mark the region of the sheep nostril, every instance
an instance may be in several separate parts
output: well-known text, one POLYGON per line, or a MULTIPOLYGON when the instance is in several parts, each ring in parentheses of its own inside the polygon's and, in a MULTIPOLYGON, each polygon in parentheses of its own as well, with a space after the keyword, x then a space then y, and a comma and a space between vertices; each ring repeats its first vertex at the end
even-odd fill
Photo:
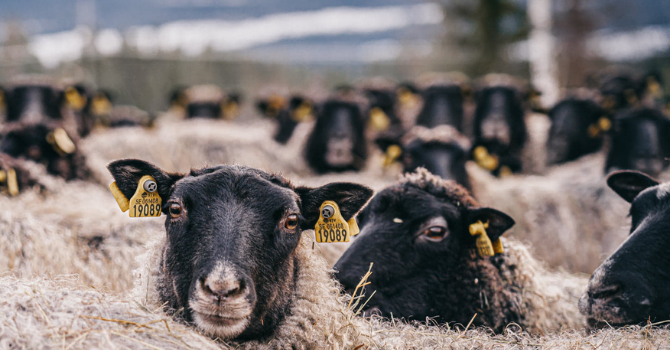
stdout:
POLYGON ((621 294, 623 288, 620 284, 611 285, 603 288, 600 288, 595 291, 589 291, 589 296, 593 299, 608 299, 613 298, 621 294))
POLYGON ((225 282, 218 280, 213 280, 205 279, 201 281, 201 286, 204 293, 217 297, 219 299, 223 299, 235 297, 242 294, 244 290, 245 286, 243 281, 225 282))

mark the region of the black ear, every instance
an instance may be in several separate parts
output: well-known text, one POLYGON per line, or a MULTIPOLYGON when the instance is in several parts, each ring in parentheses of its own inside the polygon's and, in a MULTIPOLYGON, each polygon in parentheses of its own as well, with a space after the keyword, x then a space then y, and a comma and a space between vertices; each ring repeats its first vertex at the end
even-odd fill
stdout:
POLYGON ((329 200, 335 201, 338 205, 343 218, 348 221, 357 213, 361 210, 373 194, 373 190, 363 185, 352 183, 332 183, 316 188, 300 187, 295 190, 302 202, 302 215, 306 220, 303 224, 303 229, 313 228, 319 218, 319 211, 321 206, 324 201, 329 200))
POLYGON ((467 219, 468 219, 466 230, 469 225, 479 222, 485 223, 488 222, 488 227, 486 230, 487 234, 492 241, 496 240, 515 224, 515 221, 508 215, 495 209, 489 208, 476 208, 468 211, 467 219))
POLYGON ((259 112, 264 116, 268 116, 269 102, 266 100, 258 100, 256 103, 256 107, 259 112))
POLYGON ((607 179, 607 185, 621 197, 628 202, 631 203, 639 193, 648 188, 658 185, 660 183, 642 172, 628 170, 617 171, 610 174, 607 179))
POLYGON ((170 189, 174 183, 184 176, 180 174, 170 174, 164 171, 152 164, 148 162, 136 159, 122 159, 110 163, 107 167, 117 184, 117 185, 126 198, 129 199, 133 196, 137 188, 139 181, 143 176, 148 175, 152 176, 156 181, 158 186, 157 190, 163 201, 167 200, 170 194, 170 189))
POLYGON ((22 142, 23 136, 18 130, 14 130, 2 136, 2 140, 0 143, 0 152, 9 155, 13 157, 18 157, 22 152, 24 147, 22 142))

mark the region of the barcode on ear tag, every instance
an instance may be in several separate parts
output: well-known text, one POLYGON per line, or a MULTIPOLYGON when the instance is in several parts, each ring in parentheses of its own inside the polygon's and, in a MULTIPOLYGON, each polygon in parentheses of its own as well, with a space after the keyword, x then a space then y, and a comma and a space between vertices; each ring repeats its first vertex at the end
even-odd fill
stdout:
POLYGON ((162 202, 161 198, 158 193, 156 181, 153 177, 146 175, 141 178, 138 184, 137 190, 129 202, 129 217, 157 217, 161 216, 162 202))
POLYGON ((342 216, 338 206, 334 201, 324 201, 320 208, 320 216, 315 227, 315 235, 317 243, 326 243, 349 242, 351 234, 349 226, 342 216))

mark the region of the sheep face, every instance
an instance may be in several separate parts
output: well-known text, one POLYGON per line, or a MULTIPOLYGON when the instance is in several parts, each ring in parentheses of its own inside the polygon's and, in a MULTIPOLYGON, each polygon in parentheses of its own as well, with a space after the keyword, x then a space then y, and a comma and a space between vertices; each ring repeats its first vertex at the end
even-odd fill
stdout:
POLYGON ((670 315, 670 274, 667 266, 670 266, 670 255, 666 254, 670 246, 670 224, 667 219, 667 212, 670 205, 670 188, 668 184, 661 184, 644 174, 632 171, 621 171, 608 176, 608 185, 623 198, 631 203, 630 214, 632 218, 631 235, 593 274, 589 282, 588 289, 580 299, 579 304, 580 312, 587 317, 591 326, 617 325, 634 324, 667 320, 670 315))
POLYGON ((612 138, 612 146, 608 154, 606 166, 606 172, 623 169, 636 170, 643 172, 651 176, 658 176, 669 164, 666 158, 670 156, 670 140, 667 136, 670 132, 670 122, 660 111, 648 108, 640 108, 625 111, 615 117, 614 134, 612 138))
POLYGON ((525 124, 522 93, 511 87, 498 86, 485 88, 475 93, 476 107, 474 121, 474 143, 473 150, 480 146, 485 147, 488 153, 498 159, 496 168, 490 169, 496 176, 504 165, 512 171, 517 172, 521 170, 521 153, 527 138, 527 129, 525 124))
MULTIPOLYGON (((367 270, 370 263, 374 263, 367 295, 375 291, 367 307, 384 315, 424 321, 426 317, 440 317, 440 321, 467 323, 475 312, 469 302, 479 298, 477 277, 483 283, 487 276, 478 276, 478 261, 483 259, 474 253, 475 239, 469 233, 469 225, 480 221, 489 223, 488 235, 492 241, 498 239, 514 222, 510 217, 493 209, 472 207, 410 183, 401 183, 387 188, 377 194, 359 216, 361 233, 336 264, 337 276, 346 290, 352 291, 367 270)), ((450 192, 470 197, 464 189, 452 181, 443 181, 455 191, 450 192)))
POLYGON ((163 301, 173 310, 184 309, 184 318, 208 334, 225 339, 250 339, 269 335, 289 311, 292 296, 301 262, 295 252, 303 229, 313 228, 319 217, 319 207, 323 201, 330 199, 338 202, 344 217, 352 217, 371 196, 371 190, 361 185, 342 183, 334 183, 318 188, 295 188, 284 178, 251 168, 236 166, 221 166, 193 171, 186 175, 168 174, 148 163, 136 160, 122 160, 110 163, 109 168, 122 192, 127 196, 133 193, 141 176, 150 175, 156 179, 159 194, 163 200, 163 213, 167 215, 165 226, 167 234, 161 267, 164 271, 164 281, 158 291, 163 301))
POLYGON ((63 94, 52 87, 47 85, 20 85, 8 90, 6 94, 6 122, 21 121, 34 123, 46 120, 58 120, 62 119, 61 108, 64 104, 64 98, 63 94))
POLYGON ((463 132, 463 119, 464 91, 459 85, 447 85, 445 86, 433 86, 428 88, 422 92, 422 96, 425 102, 422 110, 417 118, 416 124, 430 128, 442 125, 451 125, 459 131, 463 132))
POLYGON ((548 115, 552 122, 547 143, 547 161, 549 165, 562 163, 576 159, 584 155, 598 151, 602 146, 604 135, 609 131, 611 122, 604 110, 593 101, 570 98, 560 102, 549 111, 548 115))
POLYGON ((21 158, 40 163, 45 164, 48 172, 53 175, 59 176, 67 180, 84 177, 85 165, 79 162, 79 158, 78 151, 74 143, 67 134, 64 129, 42 123, 31 125, 17 125, 7 132, 0 143, 0 151, 15 158, 21 158), (53 136, 58 133, 58 142, 53 136))
POLYGON ((216 119, 220 118, 221 114, 221 107, 220 103, 214 102, 192 102, 187 105, 187 118, 203 118, 216 119))
POLYGON ((306 159, 308 163, 316 172, 321 173, 354 170, 359 170, 364 166, 367 154, 364 131, 364 122, 359 107, 352 103, 337 101, 328 101, 322 107, 313 130, 308 139, 306 146, 306 159))
POLYGON ((404 172, 413 172, 419 167, 423 167, 432 173, 439 176, 444 179, 453 180, 467 188, 470 187, 467 173, 465 167, 468 155, 467 151, 455 144, 451 143, 445 143, 436 141, 432 142, 425 142, 421 140, 415 140, 407 145, 403 154, 404 172))

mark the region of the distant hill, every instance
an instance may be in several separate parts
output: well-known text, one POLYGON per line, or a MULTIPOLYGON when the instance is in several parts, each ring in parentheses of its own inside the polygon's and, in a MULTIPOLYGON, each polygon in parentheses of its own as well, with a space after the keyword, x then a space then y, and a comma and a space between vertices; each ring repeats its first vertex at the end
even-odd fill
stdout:
MULTIPOLYGON (((417 0, 403 1, 399 0, 267 0, 95 0, 97 27, 122 29, 135 25, 155 25, 176 20, 199 19, 222 19, 231 20, 255 17, 276 13, 317 10, 321 8, 338 6, 369 7, 416 4, 421 2, 417 0)), ((73 28, 77 21, 77 3, 86 3, 94 0, 2 0, 0 4, 0 20, 15 19, 25 21, 31 34, 46 33, 67 30, 73 28)), ((609 17, 597 19, 600 27, 615 30, 626 30, 649 25, 666 25, 670 23, 670 0, 595 0, 590 2, 600 13, 604 8, 609 17)), ((558 12, 563 0, 555 0, 558 12)))

